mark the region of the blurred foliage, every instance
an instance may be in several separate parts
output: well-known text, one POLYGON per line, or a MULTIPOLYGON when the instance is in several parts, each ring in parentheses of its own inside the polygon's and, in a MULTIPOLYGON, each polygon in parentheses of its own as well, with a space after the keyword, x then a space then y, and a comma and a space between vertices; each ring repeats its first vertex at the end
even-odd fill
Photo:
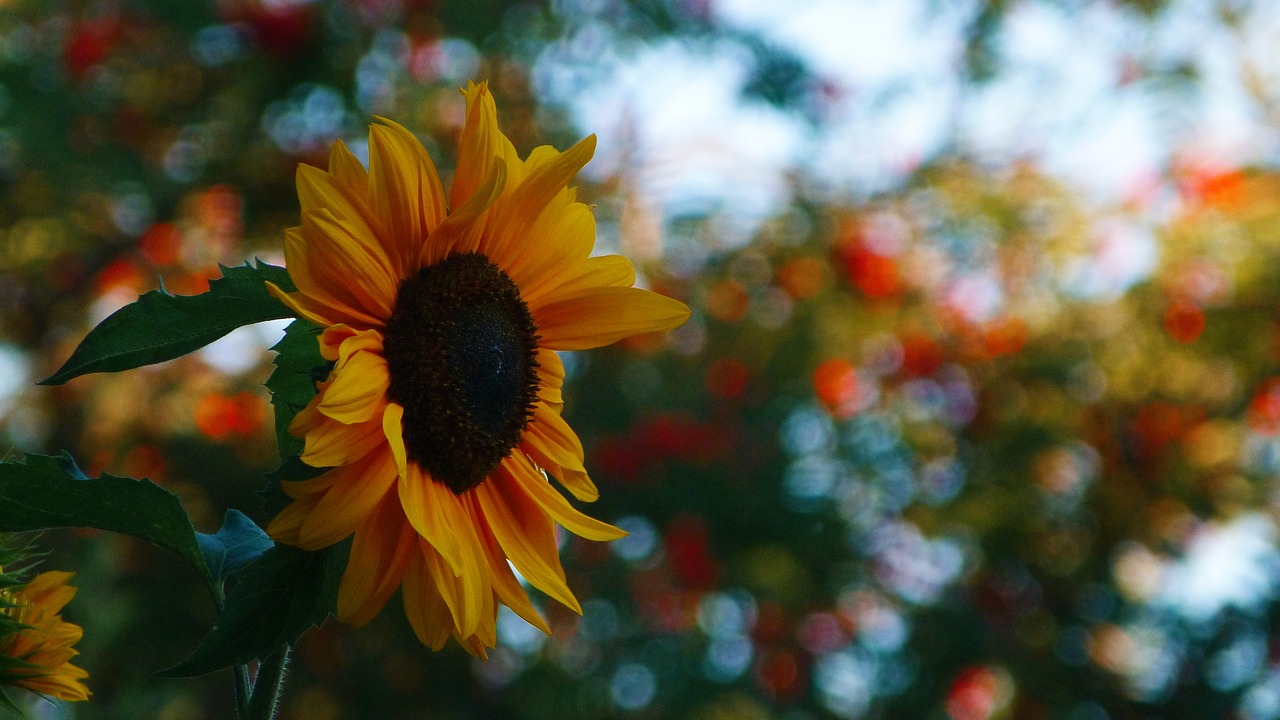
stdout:
MULTIPOLYGON (((609 546, 568 539, 563 553, 584 617, 545 604, 554 633, 549 639, 504 613, 498 649, 482 664, 454 648, 430 654, 393 609, 359 631, 331 623, 302 637, 285 696, 285 718, 863 718, 1280 718, 1280 664, 1274 648, 1280 561, 1274 547, 1280 471, 1280 175, 1274 168, 1170 167, 1154 189, 1108 206, 1083 196, 1028 160, 998 166, 948 154, 922 160, 891 193, 844 198, 791 176, 794 201, 737 247, 720 242, 720 220, 710 214, 647 217, 633 204, 626 175, 583 184, 609 242, 642 261, 649 286, 688 302, 695 317, 679 331, 569 358, 568 410, 603 496, 589 511, 632 532, 609 546)), ((758 34, 718 27, 710 2, 667 0, 529 3, 416 0, 139 2, 64 4, 17 2, 0 11, 0 367, 24 385, 0 385, 0 442, 39 453, 69 448, 90 472, 151 478, 182 498, 198 529, 212 533, 226 508, 258 509, 261 475, 276 464, 275 433, 263 389, 279 327, 252 328, 195 355, 131 373, 77 379, 60 388, 27 387, 55 370, 94 323, 147 289, 197 293, 225 266, 255 255, 279 263, 282 228, 296 223, 295 163, 321 164, 331 140, 344 137, 357 151, 370 114, 387 114, 417 131, 446 173, 461 119, 458 86, 473 77, 491 80, 507 131, 521 151, 590 133, 537 93, 531 68, 588 6, 617 42, 731 43, 745 59, 744 96, 822 123, 823 78, 800 58, 758 34)), ((66 615, 86 628, 81 647, 94 699, 75 711, 80 718, 214 718, 230 716, 230 676, 160 682, 149 675, 189 654, 214 616, 211 601, 174 558, 118 535, 52 536, 59 566, 77 569, 80 595, 66 615)), ((1000 29, 1011 11, 1039 0, 974 3, 955 73, 975 85, 1001 74, 1000 29)), ((1177 63, 1142 68, 1156 83, 1195 83, 1196 73, 1177 63)), ((1135 0, 1115 5, 1155 22, 1167 3, 1135 0)), ((1217 22, 1235 28, 1241 3, 1221 2, 1217 22)), ((1254 100, 1275 93, 1259 76, 1254 100)))

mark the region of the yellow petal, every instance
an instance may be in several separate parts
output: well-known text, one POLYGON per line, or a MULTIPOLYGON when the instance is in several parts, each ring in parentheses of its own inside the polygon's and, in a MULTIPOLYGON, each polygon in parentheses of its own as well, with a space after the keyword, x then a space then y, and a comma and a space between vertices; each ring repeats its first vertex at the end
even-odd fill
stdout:
MULTIPOLYGON (((378 239, 382 232, 383 225, 373 213, 367 202, 367 179, 363 177, 364 171, 358 161, 347 152, 347 162, 342 159, 343 152, 338 152, 339 172, 360 173, 359 177, 348 177, 349 181, 358 184, 353 186, 329 172, 304 164, 299 165, 296 174, 296 181, 302 217, 325 209, 336 218, 347 223, 356 230, 354 239, 368 255, 389 272, 394 270, 390 256, 378 239), (354 164, 354 169, 348 163, 354 164)), ((329 153, 332 161, 337 147, 329 153)))
POLYGON ((631 287, 635 281, 635 269, 628 258, 618 255, 607 255, 587 258, 583 263, 560 272, 550 273, 521 288, 521 297, 532 310, 561 298, 568 298, 592 288, 605 287, 631 287))
POLYGON ((362 458, 383 445, 384 436, 379 423, 369 422, 348 425, 332 420, 319 413, 314 414, 320 418, 320 422, 304 435, 304 450, 300 457, 304 463, 319 468, 346 465, 362 458))
POLYGON ((546 449, 548 444, 545 440, 527 434, 519 448, 541 468, 553 475, 558 482, 572 493, 577 499, 591 503, 599 497, 599 491, 582 466, 582 462, 571 458, 562 453, 555 456, 565 463, 557 462, 546 449))
POLYGON ((400 276, 405 277, 416 271, 421 250, 429 235, 445 218, 444 195, 434 163, 420 142, 405 128, 385 118, 378 118, 381 125, 370 125, 370 197, 375 213, 384 220, 387 235, 398 261, 400 276))
POLYGON ((360 162, 350 151, 343 141, 337 139, 331 147, 329 157, 329 173, 336 183, 352 192, 357 199, 367 202, 368 194, 368 173, 360 162))
POLYGON ((434 551, 428 549, 413 553, 402 584, 402 599, 406 615, 417 636, 422 643, 434 650, 441 650, 454 630, 451 612, 427 569, 424 553, 434 551))
MULTIPOLYGON (((341 251, 351 253, 356 262, 362 263, 353 279, 354 283, 378 288, 385 278, 399 278, 399 268, 391 249, 384 247, 385 223, 375 216, 367 201, 367 193, 359 193, 349 188, 329 173, 308 165, 299 165, 296 177, 303 221, 303 234, 308 243, 307 248, 315 257, 310 258, 312 273, 322 281, 335 279, 326 269, 326 247, 321 238, 315 237, 316 229, 309 224, 312 217, 329 218, 336 224, 335 228, 320 228, 320 232, 331 234, 336 232, 342 246, 341 251), (362 266, 367 261, 371 268, 362 266)), ((350 292, 354 289, 350 281, 346 288, 331 288, 337 297, 345 297, 341 290, 350 292)))
POLYGON ((450 190, 449 206, 456 209, 467 203, 493 172, 495 165, 506 165, 505 171, 512 172, 512 182, 518 182, 522 179, 523 167, 514 148, 498 127, 496 107, 485 83, 470 84, 464 92, 467 104, 466 118, 459 142, 457 165, 450 190))
POLYGON ((550 406, 557 409, 563 405, 562 389, 564 378, 564 365, 555 351, 539 347, 537 354, 537 361, 539 365, 537 370, 538 380, 538 397, 550 406))
POLYGON ((66 584, 75 574, 63 571, 46 571, 33 578, 18 594, 22 597, 40 606, 43 611, 53 615, 59 611, 76 596, 77 589, 66 584))
MULTIPOLYGON (((569 239, 579 240, 578 234, 572 232, 557 236, 552 233, 526 232, 532 220, 550 212, 557 214, 550 221, 557 224, 564 210, 551 202, 566 189, 566 185, 591 158, 596 146, 596 138, 592 134, 564 153, 558 153, 553 150, 541 153, 540 162, 530 164, 531 170, 521 183, 510 190, 495 207, 493 225, 494 229, 487 242, 481 244, 479 250, 505 268, 519 285, 521 270, 528 264, 553 266, 565 260, 549 261, 547 255, 573 257, 577 260, 586 259, 596 238, 592 221, 585 246, 569 239)), ((590 220, 590 212, 585 206, 578 204, 569 207, 576 207, 590 220)))
POLYGON ((462 206, 456 208, 435 231, 430 240, 422 249, 421 262, 424 266, 434 264, 452 253, 474 252, 479 245, 488 220, 487 212, 501 193, 507 182, 507 167, 502 164, 494 165, 493 171, 462 206))
POLYGON ((321 356, 328 361, 337 361, 339 349, 345 340, 357 334, 357 330, 345 324, 339 323, 326 328, 321 334, 319 340, 319 348, 321 356))
POLYGON ((532 312, 541 337, 540 345, 557 350, 583 350, 610 344, 618 340, 635 334, 665 330, 678 326, 689 317, 690 311, 684 304, 656 293, 636 288, 602 287, 582 292, 568 299, 557 300, 532 312))
POLYGON ((472 490, 502 550, 519 573, 527 580, 548 595, 581 615, 581 607, 567 585, 560 562, 554 532, 554 525, 548 515, 521 490, 506 468, 508 460, 504 462, 486 481, 472 490))
MULTIPOLYGON (((266 284, 270 294, 285 305, 294 313, 295 317, 303 319, 320 326, 325 326, 340 322, 346 322, 352 319, 349 315, 336 313, 332 307, 321 305, 302 293, 287 293, 268 280, 266 284)), ((375 322, 370 318, 369 323, 375 322)))
POLYGON ((305 550, 318 550, 336 543, 350 535, 372 515, 374 509, 390 490, 394 480, 394 467, 386 451, 372 454, 362 461, 337 468, 329 473, 335 478, 327 491, 311 509, 303 523, 296 545, 305 550))
MULTIPOLYGON (((296 500, 288 505, 271 520, 266 529, 268 535, 278 542, 289 545, 297 545, 302 526, 310 512, 318 500, 318 495, 317 497, 296 500)), ((285 483, 286 487, 293 483, 285 483)))
POLYGON ((419 546, 429 576, 439 590, 444 601, 453 619, 456 632, 463 637, 473 634, 480 621, 483 604, 482 593, 492 592, 486 583, 481 581, 488 578, 479 574, 474 550, 468 553, 471 557, 464 567, 474 568, 474 572, 455 575, 444 560, 430 544, 420 539, 419 546))
POLYGON ((403 420, 404 408, 399 404, 392 402, 387 405, 382 418, 382 432, 390 448, 399 478, 405 478, 407 470, 407 456, 403 436, 403 420))
MULTIPOLYGON (((288 428, 291 434, 303 439, 307 433, 319 427, 327 419, 316 408, 319 401, 319 394, 294 416, 288 428)), ((316 384, 321 393, 330 383, 326 382, 316 384)))
MULTIPOLYGON (((61 672, 50 675, 28 678, 16 682, 16 684, 38 693, 66 701, 83 701, 88 700, 91 694, 84 685, 66 677, 61 672)), ((87 672, 83 675, 78 677, 88 677, 87 672)))
POLYGON ((439 552, 454 574, 461 573, 463 560, 458 531, 451 523, 454 513, 448 512, 450 505, 456 505, 459 501, 452 491, 435 481, 416 463, 408 463, 406 475, 401 476, 398 486, 399 498, 405 515, 415 530, 439 552))
POLYGON ((399 276, 384 257, 372 255, 367 246, 371 240, 362 237, 367 230, 350 219, 337 217, 328 208, 303 214, 302 232, 308 248, 307 259, 309 269, 316 282, 329 290, 342 300, 349 297, 358 309, 376 318, 384 320, 390 316, 398 291, 399 276))
POLYGON ((534 420, 529 426, 520 447, 541 467, 547 470, 579 500, 591 502, 599 498, 599 492, 584 468, 584 455, 580 440, 556 409, 541 403, 534 407, 534 420))
POLYGON ((492 225, 496 228, 506 221, 520 236, 514 239, 509 249, 497 255, 496 261, 521 289, 523 294, 527 289, 535 298, 546 291, 544 286, 555 286, 576 275, 592 250, 596 235, 596 221, 588 207, 578 202, 550 207, 531 222, 493 220, 492 225))
POLYGON ((508 467, 512 478, 522 490, 557 522, 573 533, 590 540, 603 541, 613 540, 628 535, 625 531, 586 515, 575 508, 546 481, 541 474, 525 462, 513 457, 508 467))
MULTIPOLYGON (((482 603, 480 611, 480 619, 471 636, 462 643, 464 647, 480 658, 487 659, 486 648, 493 647, 497 644, 496 625, 497 604, 495 600, 495 594, 490 583, 480 597, 482 603)), ((491 580, 486 569, 484 569, 486 580, 491 580)))
POLYGON ((356 626, 364 625, 376 615, 403 578, 412 552, 417 550, 416 534, 404 518, 395 496, 387 495, 377 507, 373 515, 356 530, 347 565, 340 584, 337 606, 337 615, 340 621, 356 626))
POLYGON ((325 326, 337 323, 346 323, 356 327, 367 327, 381 325, 381 320, 368 312, 349 289, 324 272, 328 266, 323 262, 318 266, 313 265, 314 248, 307 243, 300 228, 290 228, 285 231, 284 248, 288 272, 299 292, 293 294, 293 299, 313 315, 325 318, 321 325, 325 326), (299 297, 307 299, 303 303, 299 297))
POLYGON ((353 333, 344 338, 338 346, 335 369, 340 371, 344 369, 351 357, 360 352, 368 352, 381 356, 383 351, 383 334, 374 328, 353 333))
POLYGON ((556 465, 581 468, 584 457, 583 447, 577 435, 558 413, 542 404, 537 404, 534 408, 532 420, 526 430, 525 437, 532 437, 556 465))
POLYGON ((325 389, 317 407, 322 414, 345 424, 362 423, 382 412, 385 405, 385 396, 389 383, 389 373, 385 359, 376 353, 361 351, 350 356, 344 367, 335 371, 330 385, 325 389))
POLYGON ((506 557, 491 530, 482 508, 474 493, 465 493, 464 504, 472 519, 489 572, 493 589, 501 601, 527 622, 545 633, 550 634, 550 628, 531 602, 527 594, 511 570, 506 557))
POLYGON ((330 470, 316 477, 299 481, 286 481, 282 483, 282 488, 286 495, 294 499, 315 498, 327 491, 336 478, 330 470))

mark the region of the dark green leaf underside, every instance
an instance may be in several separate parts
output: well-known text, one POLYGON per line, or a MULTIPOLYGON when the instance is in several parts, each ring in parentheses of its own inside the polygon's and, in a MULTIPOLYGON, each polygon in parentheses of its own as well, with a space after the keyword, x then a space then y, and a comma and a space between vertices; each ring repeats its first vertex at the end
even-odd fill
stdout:
POLYGON ((235 576, 235 585, 228 594, 223 612, 191 656, 176 665, 156 674, 162 677, 193 677, 265 657, 287 644, 292 644, 305 630, 324 621, 336 604, 337 588, 348 553, 344 544, 314 553, 287 546, 275 546, 235 576))
POLYGON ((222 526, 216 534, 197 533, 197 541, 214 583, 221 584, 231 575, 255 560, 272 547, 273 543, 263 530, 239 510, 229 509, 225 514, 222 526))

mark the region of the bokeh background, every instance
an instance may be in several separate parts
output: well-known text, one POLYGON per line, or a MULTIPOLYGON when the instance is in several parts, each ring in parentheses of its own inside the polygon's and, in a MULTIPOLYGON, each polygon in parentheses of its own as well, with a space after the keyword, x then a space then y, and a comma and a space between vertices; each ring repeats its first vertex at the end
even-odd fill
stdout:
MULTIPOLYGON (((412 127, 444 170, 452 166, 467 80, 489 79, 507 132, 521 152, 598 133, 600 152, 578 181, 599 222, 598 251, 629 254, 649 287, 689 303, 694 317, 676 332, 569 356, 568 412, 603 495, 588 511, 632 532, 608 546, 566 538, 562 553, 584 617, 539 598, 555 630, 550 638, 503 613, 499 648, 482 664, 453 646, 437 654, 418 646, 396 603, 360 631, 330 623, 304 636, 291 667, 283 718, 567 718, 1062 720, 1280 718, 1280 552, 1280 59, 1280 10, 1262 0, 411 0, 9 1, 0 4, 0 450, 71 451, 88 471, 151 478, 180 495, 201 530, 211 531, 228 506, 263 520, 256 492, 277 460, 263 387, 280 323, 245 328, 189 357, 154 367, 38 388, 94 323, 149 288, 196 294, 226 265, 254 256, 280 263, 282 229, 297 223, 294 166, 320 163, 336 137, 366 156, 365 127, 375 113, 412 127)), ((41 710, 50 717, 192 720, 233 716, 229 672, 185 682, 151 678, 193 648, 213 617, 212 601, 180 562, 141 542, 102 533, 47 533, 48 566, 77 570, 80 595, 66 613, 86 629, 80 646, 95 696, 89 704, 41 710)))

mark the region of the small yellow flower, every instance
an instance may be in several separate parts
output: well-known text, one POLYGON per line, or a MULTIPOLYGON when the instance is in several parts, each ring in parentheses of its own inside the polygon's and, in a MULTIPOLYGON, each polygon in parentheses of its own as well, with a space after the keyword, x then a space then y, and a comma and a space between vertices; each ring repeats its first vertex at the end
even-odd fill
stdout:
POLYGON ((39 574, 24 586, 0 590, 4 606, 0 611, 25 626, 0 638, 0 655, 20 661, 17 666, 6 662, 0 673, 0 684, 17 686, 52 697, 70 701, 88 700, 90 692, 81 681, 88 677, 88 673, 70 662, 79 653, 72 647, 82 636, 82 628, 61 619, 60 611, 76 595, 76 588, 67 585, 73 573, 51 571, 39 574))
POLYGON ((592 501, 599 495, 583 466, 583 445, 561 416, 564 369, 556 351, 595 348, 634 334, 669 329, 686 320, 690 310, 679 302, 632 286, 636 275, 629 260, 619 256, 590 257, 595 239, 595 218, 567 184, 594 153, 594 135, 563 153, 541 146, 523 161, 497 126, 496 108, 485 84, 466 88, 467 110, 456 169, 447 198, 432 161, 411 133, 386 119, 370 127, 368 172, 340 141, 331 148, 328 172, 303 165, 297 175, 303 225, 286 231, 284 254, 297 293, 270 290, 299 315, 323 327, 319 350, 335 367, 289 429, 306 440, 302 461, 331 469, 315 479, 284 484, 293 501, 267 528, 276 540, 312 551, 355 534, 336 609, 341 620, 359 626, 374 617, 399 586, 406 613, 421 642, 438 649, 452 636, 475 655, 496 644, 496 606, 504 604, 542 631, 549 631, 510 567, 551 597, 580 613, 558 558, 555 523, 589 540, 615 539, 622 531, 580 513, 546 479, 550 475, 579 500, 592 501))

